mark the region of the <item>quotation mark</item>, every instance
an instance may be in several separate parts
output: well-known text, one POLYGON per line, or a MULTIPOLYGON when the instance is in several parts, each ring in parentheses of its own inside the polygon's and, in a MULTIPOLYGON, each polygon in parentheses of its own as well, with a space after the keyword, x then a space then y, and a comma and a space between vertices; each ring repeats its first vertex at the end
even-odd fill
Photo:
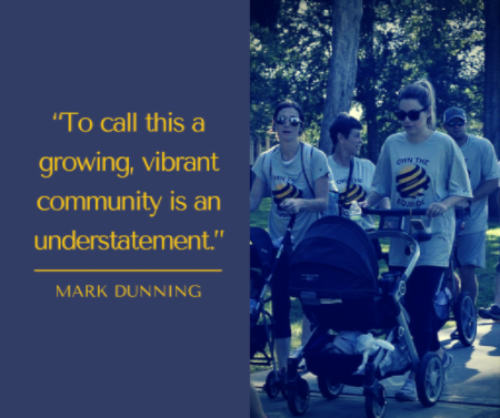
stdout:
MULTIPOLYGON (((224 232, 224 230, 215 230, 214 233, 214 238, 219 238, 217 237, 223 238, 224 232)), ((213 250, 216 248, 212 246, 212 247, 209 248, 212 250, 213 250)))

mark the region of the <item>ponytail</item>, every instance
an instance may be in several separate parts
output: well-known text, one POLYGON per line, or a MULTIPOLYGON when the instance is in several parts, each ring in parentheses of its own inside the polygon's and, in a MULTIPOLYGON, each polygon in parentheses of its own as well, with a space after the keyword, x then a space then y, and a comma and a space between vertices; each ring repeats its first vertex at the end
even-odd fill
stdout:
POLYGON ((435 130, 436 124, 435 101, 435 95, 434 90, 432 85, 427 79, 422 79, 418 81, 408 85, 404 88, 400 96, 400 101, 406 99, 412 99, 416 100, 426 109, 430 108, 430 114, 427 120, 427 125, 430 130, 435 130))

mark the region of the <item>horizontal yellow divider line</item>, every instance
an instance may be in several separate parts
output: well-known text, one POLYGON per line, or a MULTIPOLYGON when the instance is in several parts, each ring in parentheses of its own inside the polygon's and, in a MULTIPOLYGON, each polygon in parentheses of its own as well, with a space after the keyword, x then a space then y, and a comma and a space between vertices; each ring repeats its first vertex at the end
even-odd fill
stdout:
POLYGON ((222 269, 35 269, 34 272, 39 273, 60 273, 64 272, 68 273, 89 272, 112 273, 120 272, 143 273, 175 273, 173 272, 182 273, 190 272, 203 273, 218 273, 222 272, 222 269))

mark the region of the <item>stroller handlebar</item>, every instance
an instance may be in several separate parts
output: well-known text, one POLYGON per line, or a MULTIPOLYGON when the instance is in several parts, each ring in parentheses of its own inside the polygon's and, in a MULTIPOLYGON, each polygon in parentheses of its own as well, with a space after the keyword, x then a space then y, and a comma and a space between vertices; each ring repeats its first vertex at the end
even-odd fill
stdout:
POLYGON ((373 215, 377 215, 384 216, 382 215, 393 216, 419 216, 426 215, 428 209, 376 209, 362 208, 364 214, 373 215))

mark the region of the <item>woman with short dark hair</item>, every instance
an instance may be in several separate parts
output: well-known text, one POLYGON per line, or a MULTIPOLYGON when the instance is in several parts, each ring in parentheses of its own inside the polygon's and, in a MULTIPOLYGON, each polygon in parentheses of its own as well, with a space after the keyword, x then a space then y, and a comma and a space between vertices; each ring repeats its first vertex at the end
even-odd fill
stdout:
MULTIPOLYGON (((370 160, 359 158, 361 147, 363 142, 361 136, 362 126, 360 122, 354 117, 342 112, 336 117, 331 126, 329 132, 334 146, 332 155, 328 157, 328 162, 335 182, 339 191, 339 197, 338 201, 340 209, 340 215, 348 217, 350 207, 353 202, 361 202, 366 199, 370 191, 375 170, 375 166, 370 160)), ((363 215, 360 220, 360 225, 366 230, 374 230, 374 225, 372 218, 368 215, 363 215)), ((379 205, 379 208, 387 209, 389 206, 388 199, 383 199, 379 205)))
MULTIPOLYGON (((329 170, 325 153, 299 140, 305 126, 304 115, 300 106, 295 102, 287 100, 279 103, 274 111, 272 128, 279 140, 279 145, 260 155, 252 170, 256 176, 250 194, 250 210, 254 211, 258 209, 266 189, 270 190, 273 197, 269 218, 269 232, 275 246, 278 247, 280 242, 286 231, 290 218, 293 213, 296 217, 292 233, 292 242, 293 248, 301 241, 310 225, 319 218, 319 214, 327 209, 328 178, 329 170)), ((287 253, 272 279, 272 290, 275 345, 280 373, 284 378, 289 354, 291 332, 289 316, 290 308, 290 299, 288 291, 288 266, 287 253)))

